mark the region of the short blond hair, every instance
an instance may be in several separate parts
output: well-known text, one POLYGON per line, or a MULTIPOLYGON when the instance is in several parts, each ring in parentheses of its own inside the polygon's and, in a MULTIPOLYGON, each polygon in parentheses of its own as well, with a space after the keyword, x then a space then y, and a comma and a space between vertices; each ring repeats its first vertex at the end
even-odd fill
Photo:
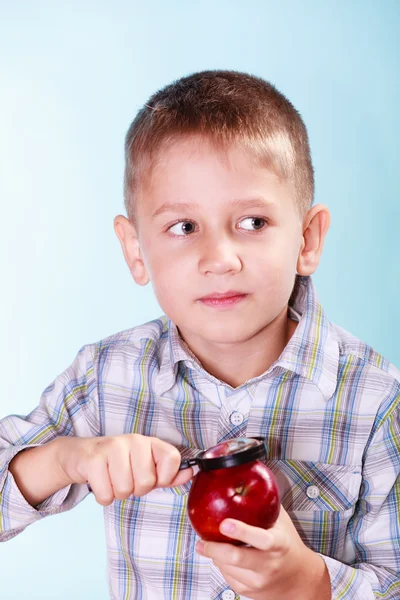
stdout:
POLYGON ((251 152, 258 161, 292 184, 295 201, 301 216, 312 206, 314 195, 314 175, 307 131, 301 116, 288 99, 270 83, 259 77, 236 71, 213 70, 194 73, 175 81, 153 94, 137 114, 126 135, 125 149, 124 201, 128 217, 134 221, 135 198, 140 187, 150 180, 152 170, 167 148, 181 138, 199 135, 210 141, 217 149, 227 149, 233 145, 239 145, 251 152))

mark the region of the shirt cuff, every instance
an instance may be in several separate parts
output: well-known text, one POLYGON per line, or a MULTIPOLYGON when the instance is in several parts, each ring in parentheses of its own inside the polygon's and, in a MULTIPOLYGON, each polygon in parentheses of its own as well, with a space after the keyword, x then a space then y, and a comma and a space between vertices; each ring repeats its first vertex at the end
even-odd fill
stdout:
POLYGON ((331 592, 332 600, 375 600, 375 596, 370 583, 361 571, 330 557, 320 554, 326 565, 329 573, 331 584, 331 592))
POLYGON ((63 511, 63 505, 71 489, 71 485, 59 490, 47 498, 35 507, 31 506, 22 494, 16 483, 14 478, 8 467, 13 458, 21 451, 27 448, 36 447, 33 445, 20 445, 22 446, 12 447, 2 452, 2 462, 0 470, 0 511, 1 515, 0 524, 0 535, 2 539, 4 535, 11 537, 22 530, 30 524, 46 516, 63 511))

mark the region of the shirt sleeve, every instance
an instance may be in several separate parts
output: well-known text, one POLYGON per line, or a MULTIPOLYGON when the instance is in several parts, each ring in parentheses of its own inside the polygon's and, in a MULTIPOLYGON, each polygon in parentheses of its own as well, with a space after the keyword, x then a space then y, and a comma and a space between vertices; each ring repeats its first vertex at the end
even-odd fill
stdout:
POLYGON ((12 459, 22 450, 45 444, 61 436, 93 437, 100 435, 100 419, 95 370, 95 345, 88 345, 81 349, 72 364, 47 387, 41 397, 39 405, 28 416, 11 415, 0 421, 0 541, 6 541, 21 532, 30 524, 48 515, 63 512, 72 508, 90 493, 86 485, 75 484, 58 491, 34 508, 25 500, 8 468, 12 459))
POLYGON ((332 600, 399 600, 400 596, 400 412, 400 391, 398 387, 394 400, 392 393, 390 400, 382 408, 370 437, 370 441, 364 454, 363 479, 360 494, 355 513, 349 523, 347 534, 351 536, 351 542, 355 549, 356 561, 351 565, 344 564, 339 561, 323 555, 331 580, 332 600))

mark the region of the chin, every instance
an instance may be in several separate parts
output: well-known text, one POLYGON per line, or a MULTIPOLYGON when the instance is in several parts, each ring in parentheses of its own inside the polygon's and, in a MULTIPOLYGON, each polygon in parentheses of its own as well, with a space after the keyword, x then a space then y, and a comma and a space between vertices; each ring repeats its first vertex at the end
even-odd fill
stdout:
POLYGON ((247 341, 256 335, 268 325, 263 323, 257 324, 250 324, 244 321, 233 324, 220 322, 214 323, 209 323, 199 331, 198 335, 210 342, 219 343, 242 343, 247 341))

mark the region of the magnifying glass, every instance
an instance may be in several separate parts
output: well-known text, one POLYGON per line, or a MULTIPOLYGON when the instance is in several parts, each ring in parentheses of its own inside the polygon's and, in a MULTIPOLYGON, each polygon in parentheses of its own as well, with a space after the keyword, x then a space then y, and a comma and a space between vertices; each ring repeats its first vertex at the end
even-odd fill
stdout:
POLYGON ((201 471, 207 471, 231 467, 240 465, 257 460, 265 459, 267 454, 267 447, 264 438, 260 437, 249 438, 245 437, 241 438, 233 438, 222 442, 206 450, 199 453, 196 457, 182 460, 180 466, 179 471, 194 466, 198 466, 201 471))

